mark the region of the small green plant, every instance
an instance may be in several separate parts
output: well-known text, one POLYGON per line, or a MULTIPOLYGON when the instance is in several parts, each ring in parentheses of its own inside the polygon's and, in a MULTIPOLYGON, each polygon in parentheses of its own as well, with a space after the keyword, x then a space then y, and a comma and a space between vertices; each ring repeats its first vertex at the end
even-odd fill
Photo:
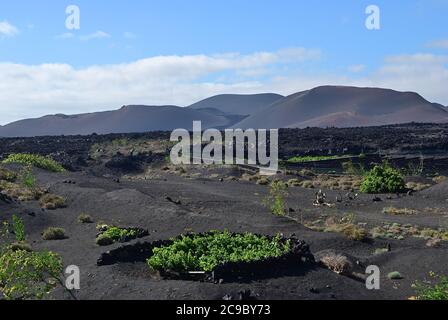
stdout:
POLYGON ((6 300, 41 299, 51 291, 55 287, 57 282, 61 282, 60 277, 62 273, 62 260, 59 255, 51 252, 35 252, 24 250, 14 250, 2 248, 0 251, 0 291, 6 300))
POLYGON ((405 183, 400 171, 396 170, 386 163, 380 165, 376 165, 373 169, 366 174, 362 183, 360 190, 365 193, 377 194, 378 193, 389 193, 402 192, 405 188, 405 183))
POLYGON ((193 235, 183 236, 178 239, 173 239, 173 243, 170 245, 153 249, 153 255, 146 261, 152 270, 184 272, 193 271, 203 271, 207 272, 212 271, 217 266, 229 262, 248 262, 261 260, 266 258, 282 256, 290 250, 290 241, 282 242, 280 236, 270 239, 264 236, 260 236, 249 233, 243 234, 232 234, 228 231, 220 232, 215 231, 208 234, 202 235, 193 235))
POLYGON ((432 285, 428 283, 424 283, 418 282, 414 283, 413 286, 416 291, 418 300, 448 300, 448 276, 441 276, 434 274, 436 273, 431 272, 429 277, 436 283, 432 285))
POLYGON ((2 162, 6 164, 9 163, 17 163, 30 166, 34 166, 43 169, 54 172, 62 172, 66 170, 61 165, 49 157, 45 157, 40 155, 23 153, 14 153, 16 154, 11 154, 2 162))
POLYGON ((12 218, 13 222, 13 229, 16 240, 16 241, 20 242, 24 242, 26 240, 26 236, 24 224, 22 220, 23 219, 21 219, 15 215, 14 214, 12 218))
POLYGON ((43 232, 42 237, 43 240, 63 240, 67 238, 66 233, 65 235, 65 230, 61 228, 49 227, 43 232))
POLYGON ((30 189, 35 189, 36 187, 36 178, 32 171, 32 168, 28 166, 21 170, 20 176, 22 181, 22 184, 26 187, 30 189))
POLYGON ((272 214, 279 216, 284 216, 287 211, 286 197, 289 195, 287 183, 278 180, 272 182, 271 185, 269 194, 264 200, 265 206, 269 208, 272 214))
POLYGON ((399 280, 403 279, 403 277, 400 272, 396 271, 392 271, 394 272, 390 272, 387 276, 390 280, 399 280))

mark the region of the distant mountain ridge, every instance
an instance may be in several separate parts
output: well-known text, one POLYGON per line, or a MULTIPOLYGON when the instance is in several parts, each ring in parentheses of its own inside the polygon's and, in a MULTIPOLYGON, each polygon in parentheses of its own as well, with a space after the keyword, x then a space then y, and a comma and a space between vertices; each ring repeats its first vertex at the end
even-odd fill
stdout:
POLYGON ((170 131, 177 128, 183 128, 191 130, 193 121, 201 120, 203 129, 212 128, 222 129, 227 128, 258 129, 320 127, 346 127, 373 126, 414 122, 430 122, 439 123, 448 122, 448 108, 436 103, 430 103, 415 92, 401 92, 388 89, 335 86, 322 86, 313 89, 296 93, 286 97, 272 93, 249 95, 220 95, 208 98, 187 107, 171 106, 151 106, 135 105, 125 106, 117 110, 73 115, 56 114, 34 119, 21 120, 0 127, 0 137, 21 137, 55 135, 78 135, 156 131, 170 131))
POLYGON ((117 133, 128 133, 152 131, 169 131, 178 128, 192 129, 193 120, 201 120, 204 128, 225 128, 234 124, 243 118, 239 116, 217 114, 210 111, 203 111, 184 108, 176 106, 125 106, 118 110, 74 115, 50 115, 35 119, 28 119, 19 121, 0 127, 0 136, 7 137, 22 137, 56 135, 86 135, 94 133, 100 134, 117 133))
POLYGON ((267 108, 248 117, 234 126, 240 128, 294 128, 317 127, 351 127, 374 126, 414 122, 448 122, 448 109, 440 104, 430 103, 421 96, 413 92, 400 92, 388 89, 333 86, 323 86, 291 95, 274 103, 267 108))
POLYGON ((188 108, 197 109, 203 109, 212 108, 220 110, 228 114, 247 116, 257 113, 266 108, 270 105, 284 98, 284 96, 270 93, 265 94, 243 95, 238 95, 226 94, 214 96, 203 100, 189 106, 188 108))

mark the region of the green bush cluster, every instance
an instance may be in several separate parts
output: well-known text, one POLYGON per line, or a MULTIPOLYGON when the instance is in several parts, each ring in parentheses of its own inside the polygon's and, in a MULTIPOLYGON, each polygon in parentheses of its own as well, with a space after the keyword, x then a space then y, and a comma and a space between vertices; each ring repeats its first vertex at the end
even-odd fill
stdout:
POLYGON ((211 271, 217 266, 229 262, 245 262, 256 261, 271 257, 277 257, 287 253, 290 249, 290 245, 289 241, 282 243, 279 236, 272 239, 248 233, 244 234, 232 234, 228 231, 220 232, 215 232, 204 235, 195 235, 183 236, 179 239, 174 240, 173 244, 163 247, 153 248, 153 255, 146 261, 152 270, 167 270, 179 272, 198 271, 211 271))
POLYGON ((0 290, 5 299, 12 300, 18 299, 22 300, 27 299, 41 299, 56 286, 56 281, 62 273, 62 261, 59 255, 51 252, 35 252, 24 250, 18 250, 2 249, 0 252, 0 290))
POLYGON ((430 273, 431 278, 438 278, 437 283, 433 285, 425 284, 418 282, 413 285, 416 290, 417 294, 417 300, 448 300, 448 276, 438 276, 434 273, 430 273))
POLYGON ((399 170, 393 168, 387 164, 383 164, 381 165, 377 165, 371 170, 366 174, 360 188, 361 192, 374 194, 381 193, 391 193, 400 192, 405 189, 405 183, 402 175, 399 170))
POLYGON ((7 221, 2 222, 0 230, 0 271, 0 299, 12 300, 41 299, 46 295, 58 284, 62 285, 62 280, 63 276, 62 271, 63 266, 61 257, 57 254, 49 251, 33 251, 30 245, 25 242, 26 236, 23 221, 13 214, 12 225, 7 221), (10 225, 14 233, 16 242, 10 243, 9 239, 10 229, 10 225))
POLYGON ((6 164, 11 163, 17 163, 25 165, 33 166, 50 171, 55 172, 62 172, 66 170, 61 165, 49 157, 45 157, 40 155, 23 153, 17 153, 15 154, 11 154, 2 162, 6 164))
POLYGON ((128 229, 124 229, 117 227, 110 227, 102 234, 116 241, 118 241, 126 237, 133 238, 137 237, 137 232, 136 230, 128 229))
MULTIPOLYGON (((335 156, 298 156, 290 158, 286 161, 289 163, 296 163, 313 162, 329 160, 335 160, 343 158, 344 156, 342 156, 337 155, 335 156)), ((349 157, 347 156, 345 156, 345 157, 349 157)))
POLYGON ((121 241, 124 239, 134 239, 138 237, 138 231, 133 229, 126 229, 113 226, 109 227, 107 227, 107 229, 97 236, 96 243, 101 246, 106 246, 112 244, 117 241, 121 241))

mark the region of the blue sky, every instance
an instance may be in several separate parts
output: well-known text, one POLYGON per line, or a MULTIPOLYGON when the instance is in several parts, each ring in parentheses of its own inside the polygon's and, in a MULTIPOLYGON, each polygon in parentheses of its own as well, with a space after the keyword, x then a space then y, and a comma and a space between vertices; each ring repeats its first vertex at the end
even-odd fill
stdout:
POLYGON ((263 0, 189 0, 151 0, 147 1, 97 0, 66 1, 58 0, 16 0, 0 2, 0 80, 9 84, 0 88, 11 93, 3 97, 0 91, 0 124, 26 117, 60 112, 65 113, 85 112, 115 108, 120 104, 175 104, 184 105, 213 94, 230 92, 249 93, 268 91, 289 94, 321 84, 384 86, 399 90, 417 91, 430 100, 448 104, 446 92, 448 44, 448 0, 416 0, 372 1, 348 0, 337 1, 263 0), (380 8, 381 30, 367 30, 365 8, 372 3, 380 8), (80 30, 70 31, 65 28, 66 7, 73 4, 80 8, 80 30))

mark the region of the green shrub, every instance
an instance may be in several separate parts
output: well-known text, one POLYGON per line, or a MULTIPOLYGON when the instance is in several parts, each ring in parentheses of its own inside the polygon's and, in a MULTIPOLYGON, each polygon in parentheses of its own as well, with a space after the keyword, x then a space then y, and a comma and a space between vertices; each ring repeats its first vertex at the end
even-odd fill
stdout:
POLYGON ((115 241, 119 241, 124 238, 126 237, 130 238, 134 238, 137 237, 137 231, 130 229, 124 229, 117 227, 110 227, 102 234, 114 240, 115 241))
POLYGON ((41 299, 55 287, 57 280, 62 272, 62 261, 59 255, 51 252, 32 252, 24 250, 8 250, 3 249, 0 253, 0 290, 5 298, 9 300, 41 299))
POLYGON ((21 153, 11 154, 2 162, 6 164, 9 163, 17 163, 25 165, 33 166, 50 171, 55 172, 62 172, 66 170, 61 165, 49 157, 45 157, 40 155, 21 153))
POLYGON ((369 171, 365 176, 360 188, 362 192, 375 194, 380 193, 391 193, 400 192, 405 189, 405 183, 401 173, 397 170, 391 167, 388 164, 376 165, 371 171, 369 171))
POLYGON ((271 185, 270 190, 269 196, 264 199, 265 206, 269 208, 272 214, 279 216, 284 216, 287 210, 286 197, 289 195, 288 190, 288 186, 285 182, 281 181, 273 181, 271 185))
POLYGON ((418 300, 448 300, 448 276, 439 276, 432 272, 431 271, 430 277, 434 279, 436 283, 433 285, 426 283, 417 282, 412 285, 416 291, 418 300))
POLYGON ((279 236, 272 239, 248 233, 246 234, 232 234, 227 231, 222 232, 215 232, 205 235, 195 235, 183 236, 179 239, 173 240, 173 244, 166 246, 153 249, 153 256, 148 259, 147 262, 151 269, 160 271, 167 270, 179 272, 198 271, 211 271, 217 266, 229 262, 247 262, 256 261, 271 257, 278 257, 286 253, 290 250, 290 245, 289 241, 282 243, 279 236))
POLYGON ((43 240, 62 240, 67 238, 65 234, 65 230, 61 228, 49 227, 43 232, 42 237, 43 240))
POLYGON ((104 225, 99 227, 105 230, 97 236, 96 243, 101 246, 106 246, 111 244, 117 241, 123 241, 126 239, 134 239, 139 237, 139 232, 134 229, 127 229, 111 226, 104 225))
POLYGON ((32 189, 36 188, 36 178, 33 173, 31 167, 27 166, 28 167, 23 168, 20 174, 21 179, 24 186, 30 189, 32 189))
POLYGON ((14 214, 12 218, 13 222, 13 229, 15 237, 18 242, 22 242, 25 241, 26 237, 24 224, 22 220, 23 219, 21 219, 15 215, 14 214))

